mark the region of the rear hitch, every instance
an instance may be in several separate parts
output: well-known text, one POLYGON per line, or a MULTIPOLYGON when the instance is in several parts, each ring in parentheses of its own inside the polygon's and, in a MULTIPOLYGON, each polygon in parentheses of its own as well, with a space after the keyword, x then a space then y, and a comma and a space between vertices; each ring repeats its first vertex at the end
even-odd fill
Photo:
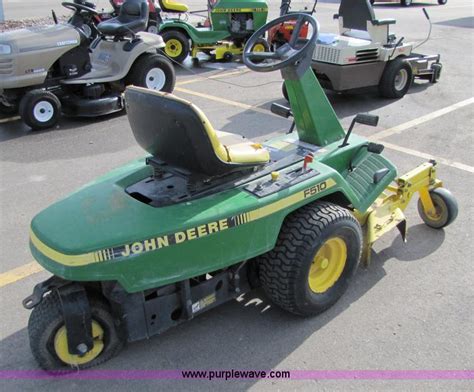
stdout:
POLYGON ((25 309, 30 310, 40 304, 45 294, 68 283, 68 282, 56 276, 52 276, 47 280, 37 284, 33 289, 33 293, 22 301, 22 304, 25 309))

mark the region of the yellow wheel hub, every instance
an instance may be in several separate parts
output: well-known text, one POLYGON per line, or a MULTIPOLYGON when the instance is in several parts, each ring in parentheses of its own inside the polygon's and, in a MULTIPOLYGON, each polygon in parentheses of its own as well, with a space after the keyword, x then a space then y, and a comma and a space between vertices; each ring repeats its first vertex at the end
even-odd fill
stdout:
POLYGON ((94 320, 92 322, 92 327, 93 345, 92 349, 82 356, 70 354, 68 348, 66 329, 63 325, 57 332, 54 339, 54 345, 55 351, 60 360, 69 365, 81 365, 89 362, 97 358, 104 348, 104 332, 101 326, 94 320))
POLYGON ((168 56, 173 57, 177 57, 181 54, 183 50, 183 46, 181 42, 179 40, 175 39, 170 39, 166 42, 165 51, 165 52, 168 56))
POLYGON ((263 44, 259 43, 258 43, 254 45, 252 51, 255 52, 265 52, 265 46, 263 44))
POLYGON ((347 258, 347 246, 344 240, 339 237, 332 237, 327 240, 320 248, 314 257, 313 261, 310 268, 308 278, 308 282, 311 290, 316 293, 323 293, 333 286, 340 277, 344 269, 347 258))

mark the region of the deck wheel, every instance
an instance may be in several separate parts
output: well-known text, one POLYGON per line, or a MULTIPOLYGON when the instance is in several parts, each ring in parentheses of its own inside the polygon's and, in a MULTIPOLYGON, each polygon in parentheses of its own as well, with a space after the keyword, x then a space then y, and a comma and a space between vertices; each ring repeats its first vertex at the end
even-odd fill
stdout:
POLYGON ((456 218, 458 214, 458 204, 451 192, 444 188, 436 188, 428 192, 434 208, 429 212, 424 204, 428 204, 427 202, 423 203, 423 196, 418 201, 418 211, 420 216, 426 225, 436 229, 440 229, 445 227, 452 223, 456 218))

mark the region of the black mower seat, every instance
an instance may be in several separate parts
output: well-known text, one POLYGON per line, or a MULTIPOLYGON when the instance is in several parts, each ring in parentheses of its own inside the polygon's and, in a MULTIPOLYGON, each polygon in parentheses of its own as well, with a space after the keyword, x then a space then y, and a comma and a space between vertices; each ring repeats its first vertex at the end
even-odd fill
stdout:
POLYGON ((116 17, 100 23, 97 27, 101 34, 112 36, 124 36, 128 34, 134 34, 145 29, 148 23, 149 9, 147 0, 125 0, 125 2, 121 5, 119 15, 116 17))
POLYGON ((128 118, 137 143, 150 154, 171 166, 183 169, 192 173, 210 176, 216 176, 265 164, 270 160, 269 152, 259 144, 224 132, 216 132, 203 112, 196 106, 190 102, 170 94, 138 87, 128 87, 125 96, 128 118))
POLYGON ((184 13, 188 11, 189 9, 187 5, 178 2, 173 0, 159 0, 159 4, 162 11, 166 12, 175 13, 184 13))
POLYGON ((397 22, 393 19, 382 19, 380 20, 376 19, 370 0, 341 0, 338 14, 334 15, 335 18, 343 17, 343 27, 349 29, 367 31, 367 22, 371 23, 375 26, 394 24, 397 22))

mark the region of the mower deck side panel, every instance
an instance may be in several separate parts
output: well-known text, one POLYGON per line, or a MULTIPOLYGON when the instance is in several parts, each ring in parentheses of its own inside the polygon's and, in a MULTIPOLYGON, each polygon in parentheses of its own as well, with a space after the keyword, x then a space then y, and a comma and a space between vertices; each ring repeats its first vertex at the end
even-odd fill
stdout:
POLYGON ((229 38, 229 31, 217 31, 206 28, 197 28, 190 24, 186 22, 177 20, 169 20, 163 22, 160 26, 159 32, 162 34, 169 30, 184 30, 193 42, 194 44, 201 45, 210 45, 214 44, 218 41, 224 40, 229 38))
POLYGON ((273 248, 283 221, 287 214, 307 203, 334 192, 350 192, 344 179, 333 169, 318 162, 311 165, 320 173, 313 178, 265 197, 259 198, 240 187, 184 203, 158 208, 154 208, 129 196, 124 189, 127 185, 150 175, 150 169, 140 160, 109 174, 48 208, 35 217, 31 226, 32 232, 30 246, 34 257, 49 271, 66 279, 80 281, 89 280, 118 280, 130 293, 175 282, 220 269, 261 254, 273 248), (72 204, 79 208, 71 209, 72 204))
POLYGON ((368 87, 377 86, 379 83, 386 65, 386 62, 376 61, 376 62, 347 65, 342 65, 313 61, 312 66, 319 81, 323 84, 327 83, 327 79, 330 83, 330 88, 335 91, 343 91, 368 87))

